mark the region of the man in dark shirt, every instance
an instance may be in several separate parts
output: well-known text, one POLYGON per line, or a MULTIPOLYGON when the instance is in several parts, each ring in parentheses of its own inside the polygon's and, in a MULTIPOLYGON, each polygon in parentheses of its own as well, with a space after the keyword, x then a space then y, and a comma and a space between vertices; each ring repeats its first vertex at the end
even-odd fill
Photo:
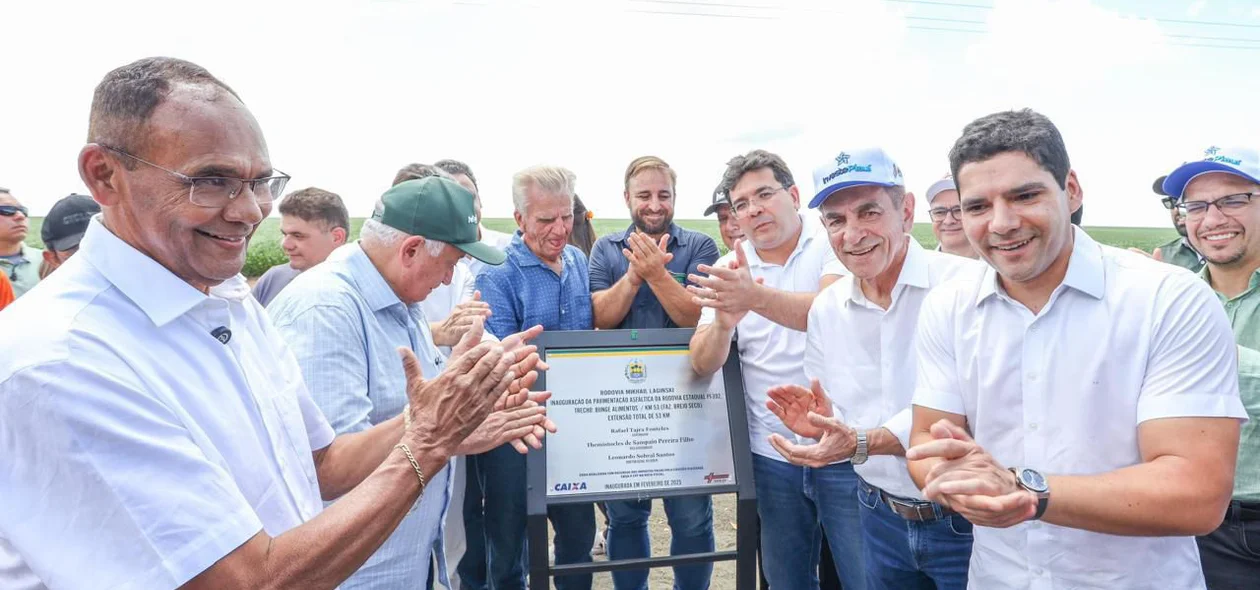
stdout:
MULTIPOLYGON (((698 265, 713 265, 720 254, 714 240, 703 233, 683 229, 673 223, 676 173, 660 158, 645 156, 632 161, 625 172, 625 199, 633 224, 623 232, 599 238, 592 251, 589 270, 595 326, 602 329, 641 329, 695 327, 701 310, 684 287, 688 273, 699 274, 698 265)), ((711 501, 708 496, 665 498, 664 505, 672 533, 671 556, 714 551, 711 501)), ((643 558, 651 555, 647 524, 651 511, 651 500, 608 501, 609 531, 607 552, 611 559, 643 558)), ((713 565, 699 564, 674 568, 676 590, 707 590, 713 565)), ((616 590, 647 590, 648 570, 612 572, 616 590)))

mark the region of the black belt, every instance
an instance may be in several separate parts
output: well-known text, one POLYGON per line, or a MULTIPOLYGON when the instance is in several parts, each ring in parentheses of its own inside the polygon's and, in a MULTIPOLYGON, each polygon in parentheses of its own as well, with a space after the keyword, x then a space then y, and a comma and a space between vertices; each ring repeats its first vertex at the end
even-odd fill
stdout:
POLYGON ((1227 515, 1241 521, 1260 521, 1260 502, 1231 501, 1227 515))
POLYGON ((861 484, 868 492, 877 494, 889 508, 893 512, 904 519, 917 522, 927 522, 939 520, 957 513, 944 506, 928 501, 924 501, 905 498, 889 494, 883 490, 869 484, 861 479, 861 484))

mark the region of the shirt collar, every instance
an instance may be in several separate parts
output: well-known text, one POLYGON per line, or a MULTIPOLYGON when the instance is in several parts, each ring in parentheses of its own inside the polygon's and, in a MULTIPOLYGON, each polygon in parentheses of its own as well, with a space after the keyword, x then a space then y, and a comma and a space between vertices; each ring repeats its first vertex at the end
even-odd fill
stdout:
MULTIPOLYGON (((907 234, 905 238, 907 242, 907 250, 904 262, 893 289, 893 294, 897 293, 901 285, 924 289, 930 288, 930 274, 929 263, 922 247, 914 238, 907 234)), ((851 290, 849 296, 854 303, 864 304, 868 301, 861 289, 860 279, 853 277, 851 290)))
MULTIPOLYGON (((1068 264, 1068 268, 1061 285, 1071 288, 1098 299, 1103 299, 1105 284, 1105 274, 1101 247, 1080 228, 1073 225, 1073 245, 1068 264)), ((978 306, 991 296, 996 295, 999 291, 998 276, 995 269, 990 264, 979 287, 975 304, 978 306)))
POLYGON ((340 247, 336 253, 341 255, 351 276, 358 287, 360 294, 373 312, 379 311, 397 305, 404 305, 401 300, 381 274, 364 251, 357 241, 340 247))
MULTIPOLYGON (((670 242, 677 247, 684 247, 687 245, 680 227, 676 224, 671 222, 667 232, 670 237, 670 242)), ((632 223, 622 234, 618 241, 624 246, 627 242, 628 238, 634 231, 635 227, 632 223)))
MULTIPOLYGON (((518 267, 540 266, 547 267, 550 271, 550 267, 543 262, 523 241, 522 232, 518 229, 513 236, 512 241, 507 250, 509 257, 512 257, 518 267)), ((568 245, 562 250, 560 258, 562 265, 562 269, 568 269, 573 263, 570 248, 568 245)))
MULTIPOLYGON (((207 299, 205 295, 156 261, 119 238, 103 225, 98 214, 91 220, 83 238, 78 256, 82 256, 108 281, 145 313, 156 326, 161 327, 186 313, 207 299)), ((211 289, 211 293, 224 298, 239 299, 240 283, 245 280, 239 276, 211 289)), ((248 294, 248 287, 245 283, 245 293, 248 294)))
MULTIPOLYGON (((1247 291, 1239 295, 1239 297, 1255 292, 1260 288, 1260 268, 1258 268, 1253 272, 1249 282, 1247 291)), ((1198 273, 1200 277, 1211 285, 1210 270, 1210 265, 1205 265, 1198 273)))

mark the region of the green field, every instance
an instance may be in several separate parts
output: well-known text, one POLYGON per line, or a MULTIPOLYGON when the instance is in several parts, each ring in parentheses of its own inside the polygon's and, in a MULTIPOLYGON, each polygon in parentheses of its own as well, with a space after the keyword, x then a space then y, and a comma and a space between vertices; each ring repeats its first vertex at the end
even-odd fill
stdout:
MULTIPOLYGON (((268 268, 287 261, 279 245, 280 237, 278 218, 267 218, 259 229, 251 244, 247 262, 243 272, 248 277, 257 277, 268 268)), ((1137 247, 1147 251, 1174 238, 1176 234, 1172 228, 1087 227, 1088 233, 1100 242, 1120 247, 1137 247)), ((711 219, 701 220, 678 220, 679 224, 687 228, 704 232, 718 241, 719 248, 724 252, 718 233, 717 221, 711 219)), ((629 225, 629 220, 596 218, 593 222, 598 236, 624 230, 629 225)), ((916 224, 912 233, 925 247, 933 248, 937 244, 929 224, 916 224)), ((489 228, 505 232, 515 231, 515 222, 508 218, 487 218, 484 223, 489 228)), ((39 228, 43 218, 32 218, 27 241, 33 246, 42 247, 39 237, 39 228)), ((356 238, 363 219, 352 219, 351 235, 356 238)))

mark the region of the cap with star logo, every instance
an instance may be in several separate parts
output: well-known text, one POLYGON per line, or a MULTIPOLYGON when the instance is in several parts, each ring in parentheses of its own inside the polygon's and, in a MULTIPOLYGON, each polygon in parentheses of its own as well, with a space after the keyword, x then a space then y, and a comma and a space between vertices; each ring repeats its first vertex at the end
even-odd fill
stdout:
POLYGON ((1184 163, 1166 177, 1162 185, 1163 192, 1168 196, 1178 200, 1182 197, 1186 186, 1197 176, 1212 172, 1223 172, 1236 175, 1260 185, 1260 155, 1255 149, 1239 147, 1223 147, 1211 146, 1203 151, 1202 158, 1184 163))
POLYGON ((837 191, 857 186, 872 185, 888 187, 905 185, 901 170, 893 160, 882 148, 872 147, 850 151, 841 152, 814 170, 814 185, 816 193, 807 206, 817 208, 830 196, 837 191))
POLYGON ((506 255, 504 251, 480 241, 473 194, 452 180, 434 176, 399 183, 384 193, 371 218, 402 232, 444 242, 487 264, 498 265, 504 262, 506 255))

